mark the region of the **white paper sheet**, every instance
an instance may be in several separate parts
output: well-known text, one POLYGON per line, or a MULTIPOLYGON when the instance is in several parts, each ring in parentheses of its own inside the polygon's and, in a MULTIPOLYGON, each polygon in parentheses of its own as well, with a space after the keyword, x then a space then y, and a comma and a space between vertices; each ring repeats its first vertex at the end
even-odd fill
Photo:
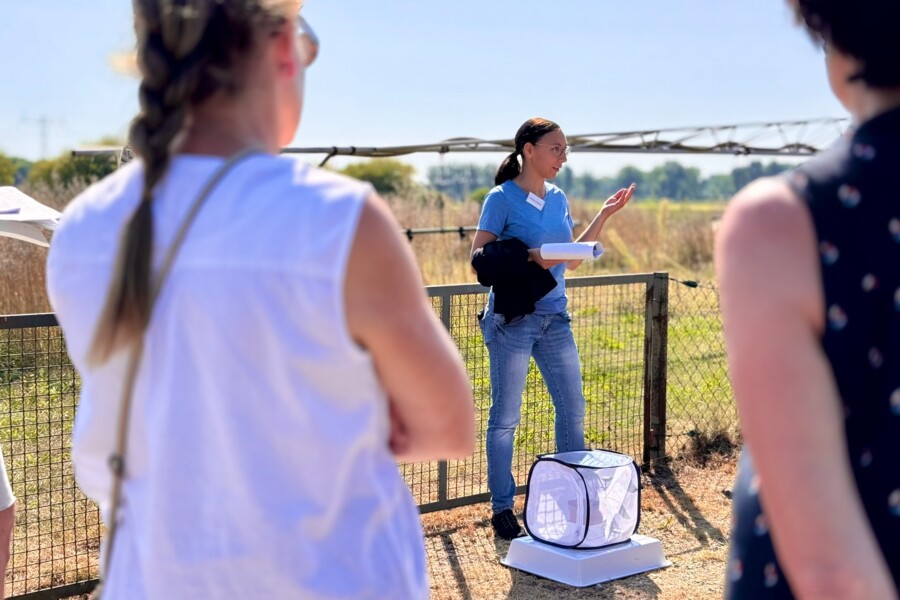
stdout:
POLYGON ((540 249, 542 259, 549 260, 592 260, 597 258, 602 255, 604 251, 600 242, 571 242, 569 243, 553 243, 543 244, 540 249))

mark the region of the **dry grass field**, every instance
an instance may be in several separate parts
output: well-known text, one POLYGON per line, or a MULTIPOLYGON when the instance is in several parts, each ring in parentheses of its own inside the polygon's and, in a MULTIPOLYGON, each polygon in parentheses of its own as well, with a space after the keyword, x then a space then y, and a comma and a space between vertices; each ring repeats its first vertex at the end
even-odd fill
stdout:
MULTIPOLYGON (((598 274, 667 271, 677 277, 710 281, 712 277, 713 222, 721 215, 725 205, 718 203, 677 203, 664 200, 657 202, 634 202, 608 222, 600 238, 607 252, 600 260, 582 265, 572 276, 585 276, 598 274)), ((420 266, 426 285, 475 282, 475 276, 468 263, 472 237, 450 234, 413 236, 412 246, 420 266)), ((451 203, 434 200, 414 201, 407 198, 390 197, 386 198, 402 228, 435 227, 457 228, 477 224, 481 206, 474 202, 451 203)), ((573 217, 579 224, 575 234, 592 221, 601 203, 572 200, 571 205, 573 217)))
MULTIPOLYGON (((582 276, 598 274, 667 271, 679 278, 710 280, 712 276, 712 224, 724 207, 719 203, 677 203, 664 200, 657 202, 634 202, 608 223, 600 238, 608 252, 600 260, 585 264, 571 275, 582 276)), ((0 314, 17 314, 49 311, 46 298, 44 272, 47 250, 5 238, 0 238, 0 314)), ((446 234, 415 235, 411 241, 425 285, 475 282, 476 278, 468 263, 472 235, 446 234)), ((401 228, 444 227, 455 228, 477 224, 481 206, 477 203, 444 200, 433 194, 420 194, 415 197, 390 197, 386 198, 401 228)), ((25 184, 20 189, 43 203, 60 210, 85 186, 77 185, 62 191, 39 185, 25 184)), ((600 203, 571 200, 573 218, 584 228, 600 208, 600 203)))

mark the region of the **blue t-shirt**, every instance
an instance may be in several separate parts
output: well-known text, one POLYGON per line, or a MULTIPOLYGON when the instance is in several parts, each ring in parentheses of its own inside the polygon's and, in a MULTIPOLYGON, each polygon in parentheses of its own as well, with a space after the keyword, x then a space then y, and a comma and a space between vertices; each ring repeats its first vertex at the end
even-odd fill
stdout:
MULTIPOLYGON (((477 229, 495 234, 499 240, 514 238, 521 240, 530 248, 537 248, 546 243, 562 243, 572 241, 572 231, 574 224, 570 214, 567 198, 561 190, 552 184, 545 183, 544 204, 542 210, 527 202, 528 193, 510 180, 490 190, 485 199, 477 229)), ((535 304, 535 314, 553 314, 563 312, 567 305, 564 274, 567 266, 563 263, 550 269, 558 285, 535 304)), ((493 310, 493 291, 489 298, 489 308, 493 310)))

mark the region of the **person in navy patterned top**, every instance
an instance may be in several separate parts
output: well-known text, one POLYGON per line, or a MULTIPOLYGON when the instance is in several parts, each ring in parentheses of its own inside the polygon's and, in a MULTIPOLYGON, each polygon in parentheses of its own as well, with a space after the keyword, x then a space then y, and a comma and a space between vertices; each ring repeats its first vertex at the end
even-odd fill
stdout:
POLYGON ((795 0, 790 3, 810 34, 825 47, 828 76, 834 93, 853 116, 854 127, 834 148, 782 179, 758 180, 740 192, 728 207, 717 238, 716 257, 729 362, 745 443, 735 487, 731 544, 726 583, 727 598, 897 598, 900 577, 900 129, 900 4, 883 0, 795 0))

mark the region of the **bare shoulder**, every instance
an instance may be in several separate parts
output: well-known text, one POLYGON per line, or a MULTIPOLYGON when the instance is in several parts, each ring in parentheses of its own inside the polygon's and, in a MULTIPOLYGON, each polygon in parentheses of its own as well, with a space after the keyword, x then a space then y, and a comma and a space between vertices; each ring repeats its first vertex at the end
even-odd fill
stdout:
POLYGON ((366 195, 361 210, 351 260, 364 269, 375 269, 379 271, 367 275, 382 279, 403 274, 411 268, 415 270, 414 260, 408 242, 401 234, 400 226, 386 202, 373 191, 366 195))
POLYGON ((358 231, 358 236, 365 237, 379 238, 383 241, 398 237, 398 226, 395 218, 384 200, 374 192, 366 195, 363 204, 358 231))
POLYGON ((718 245, 723 249, 741 250, 765 240, 769 243, 790 245, 807 243, 813 234, 811 221, 807 208, 785 181, 775 178, 764 178, 755 181, 744 188, 732 199, 726 210, 717 236, 718 245))
POLYGON ((743 312, 750 304, 768 311, 786 309, 800 311, 810 320, 817 323, 821 296, 820 273, 815 231, 811 216, 805 204, 782 179, 768 178, 755 181, 740 191, 729 204, 716 235, 715 257, 717 274, 725 305, 740 306, 743 312))
POLYGON ((363 281, 368 281, 380 288, 387 287, 397 279, 407 279, 411 272, 417 272, 409 245, 400 233, 400 227, 386 202, 372 191, 366 197, 361 211, 352 253, 350 266, 363 281))

